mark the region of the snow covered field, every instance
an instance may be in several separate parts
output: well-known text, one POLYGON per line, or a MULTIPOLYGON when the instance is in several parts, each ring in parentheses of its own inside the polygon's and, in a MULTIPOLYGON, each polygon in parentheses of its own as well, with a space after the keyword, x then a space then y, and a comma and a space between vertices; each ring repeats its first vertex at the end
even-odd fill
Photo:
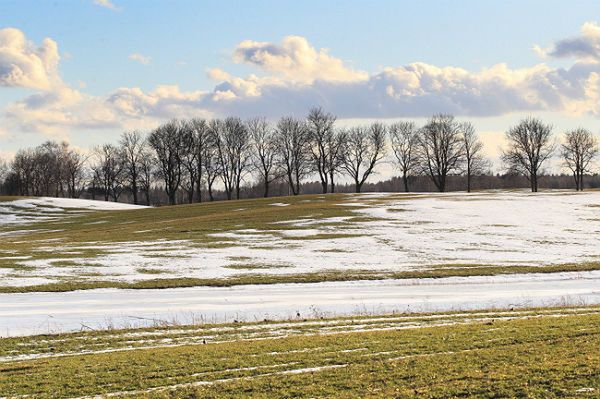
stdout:
POLYGON ((160 290, 129 290, 107 289, 54 293, 0 294, 0 336, 26 335, 108 328, 154 326, 168 324, 191 324, 207 322, 258 321, 265 319, 292 319, 342 315, 370 315, 397 312, 425 312, 574 305, 578 306, 600 304, 600 271, 581 273, 563 273, 432 279, 417 279, 300 284, 247 285, 227 288, 209 287, 180 288, 160 290))
MULTIPOLYGON (((279 220, 260 229, 246 227, 241 217, 239 228, 206 234, 213 240, 223 240, 225 245, 202 246, 190 239, 149 239, 144 236, 151 230, 134 230, 127 237, 128 241, 67 242, 59 237, 47 242, 39 240, 30 254, 0 251, 0 262, 11 262, 0 269, 0 286, 23 286, 57 282, 75 278, 133 282, 161 278, 224 278, 243 275, 279 275, 351 270, 388 271, 394 272, 420 270, 447 265, 455 267, 467 266, 520 265, 538 266, 599 261, 600 252, 600 192, 579 193, 555 192, 532 194, 524 192, 483 192, 485 193, 411 194, 384 193, 348 195, 334 206, 351 208, 349 216, 324 218, 308 215, 300 218, 279 220), (362 220, 350 221, 358 215, 362 220)), ((67 212, 88 212, 101 209, 132 209, 129 205, 79 200, 30 199, 1 203, 0 226, 14 223, 33 229, 36 221, 55 220, 67 212), (16 212, 11 216, 6 209, 34 209, 24 216, 16 212)), ((272 213, 283 212, 291 208, 279 200, 266 207, 272 213)), ((17 238, 23 230, 0 231, 4 237, 17 238)), ((87 223, 90 228, 103 226, 108 220, 99 219, 87 223)))
POLYGON ((130 282, 178 278, 222 279, 243 276, 280 276, 330 272, 359 273, 435 270, 467 268, 470 276, 433 279, 389 279, 292 284, 238 285, 227 288, 205 286, 156 290, 97 289, 57 293, 39 292, 0 294, 0 335, 31 334, 77 330, 83 328, 138 326, 166 322, 189 323, 201 321, 261 320, 267 318, 311 317, 320 315, 453 310, 600 303, 600 271, 519 274, 510 268, 527 264, 533 273, 550 265, 595 264, 600 257, 600 192, 576 193, 556 191, 543 193, 501 192, 430 194, 385 193, 287 198, 260 202, 226 202, 187 207, 144 209, 127 205, 86 200, 28 199, 0 202, 0 287, 15 288, 52 283, 75 282, 130 282), (500 267, 500 272, 512 275, 478 276, 485 267, 500 267))
POLYGON ((145 208, 142 206, 120 203, 79 199, 75 199, 44 197, 37 197, 33 198, 27 198, 10 201, 0 202, 0 226, 13 225, 29 225, 36 222, 57 220, 69 215, 77 215, 91 211, 98 210, 120 210, 145 208))

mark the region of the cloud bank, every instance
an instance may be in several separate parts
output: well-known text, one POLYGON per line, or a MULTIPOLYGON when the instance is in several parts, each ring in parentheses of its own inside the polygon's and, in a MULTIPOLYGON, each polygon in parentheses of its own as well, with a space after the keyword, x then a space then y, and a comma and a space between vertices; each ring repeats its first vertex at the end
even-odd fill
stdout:
MULTIPOLYGON (((0 29, 0 86, 19 87, 35 90, 33 94, 8 106, 3 113, 10 130, 37 131, 53 135, 64 135, 77 129, 119 129, 143 125, 152 126, 160 121, 174 117, 237 115, 244 117, 255 115, 278 117, 282 115, 304 115, 310 106, 321 105, 341 118, 384 118, 421 117, 440 112, 452 113, 458 116, 497 116, 512 112, 550 111, 576 115, 585 114, 600 115, 600 26, 589 22, 583 25, 579 36, 560 40, 544 49, 537 47, 537 52, 548 59, 569 58, 574 60, 568 68, 554 68, 543 62, 527 68, 514 69, 503 62, 474 72, 456 66, 437 66, 422 62, 388 67, 373 73, 359 70, 324 49, 315 48, 303 37, 289 36, 276 43, 244 40, 235 47, 231 55, 232 62, 247 65, 257 72, 246 76, 235 76, 222 69, 209 69, 206 74, 215 82, 213 89, 188 91, 172 85, 160 85, 148 93, 136 87, 117 88, 103 96, 91 96, 64 83, 58 72, 60 57, 57 43, 48 38, 36 45, 27 40, 23 32, 13 28, 0 29)), ((150 60, 135 53, 130 58, 143 63, 150 60)))

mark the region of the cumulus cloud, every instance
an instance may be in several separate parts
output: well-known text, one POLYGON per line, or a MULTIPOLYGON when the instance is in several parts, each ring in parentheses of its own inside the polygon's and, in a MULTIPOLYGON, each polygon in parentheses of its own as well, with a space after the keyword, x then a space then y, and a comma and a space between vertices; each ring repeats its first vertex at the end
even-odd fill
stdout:
POLYGON ((105 97, 87 95, 66 87, 58 91, 36 94, 10 105, 5 111, 5 117, 12 126, 18 126, 20 130, 39 132, 55 137, 67 138, 69 132, 81 129, 111 129, 152 127, 161 121, 175 117, 182 118, 191 116, 208 117, 212 114, 205 110, 201 102, 206 93, 200 92, 182 92, 178 86, 160 86, 147 94, 139 88, 118 88, 105 97))
POLYGON ((57 69, 60 58, 59 56, 57 43, 49 38, 44 39, 41 45, 37 46, 27 40, 24 34, 20 30, 13 28, 0 29, 0 86, 19 87, 47 90, 60 80, 57 69))
POLYGON ((112 128, 119 127, 120 121, 104 106, 100 100, 92 96, 83 94, 76 90, 64 86, 53 91, 34 94, 12 104, 5 109, 4 115, 10 126, 16 126, 23 131, 40 132, 53 137, 66 139, 72 130, 96 128, 112 128))
POLYGON ((238 43, 232 56, 235 62, 252 64, 266 71, 280 75, 287 80, 304 83, 311 83, 317 80, 336 82, 348 82, 366 80, 368 76, 367 72, 356 71, 344 65, 343 61, 328 54, 326 49, 315 49, 305 38, 298 36, 286 36, 280 44, 247 40, 238 43))
POLYGON ((128 59, 137 62, 141 63, 139 64, 147 65, 151 62, 151 58, 138 53, 133 53, 128 56, 128 59))
POLYGON ((93 4, 110 10, 117 11, 118 9, 118 7, 113 4, 110 0, 93 0, 93 4))
MULTIPOLYGON (((58 52, 56 44, 48 38, 39 48, 29 43, 21 32, 16 30, 6 36, 0 43, 9 43, 10 51, 0 49, 0 60, 27 60, 19 62, 0 62, 3 81, 19 86, 37 88, 38 92, 10 105, 4 110, 5 118, 11 127, 57 135, 84 129, 113 129, 151 127, 164 120, 175 117, 204 117, 228 115, 278 117, 284 115, 304 115, 310 106, 321 105, 341 118, 379 118, 426 117, 439 112, 452 113, 460 117, 477 117, 496 116, 514 112, 550 111, 576 115, 585 114, 600 116, 600 62, 593 62, 580 54, 569 68, 555 68, 543 63, 526 68, 515 69, 504 63, 474 71, 452 66, 438 66, 422 62, 384 68, 371 74, 350 68, 341 60, 330 55, 328 51, 312 47, 305 38, 294 36, 286 37, 279 43, 244 41, 234 48, 233 61, 249 64, 257 69, 256 74, 237 76, 219 68, 206 70, 207 76, 215 82, 211 90, 184 90, 174 85, 160 85, 149 91, 134 87, 120 87, 103 96, 92 96, 63 83, 58 76, 58 52), (7 73, 7 65, 14 64, 28 73, 7 73), (41 66, 36 69, 24 66, 30 64, 41 66)), ((553 57, 566 53, 558 42, 547 55, 553 57)), ((581 35, 591 41, 593 24, 585 24, 581 35)))
POLYGON ((201 103, 206 93, 201 91, 187 92, 182 92, 178 86, 174 85, 163 85, 157 87, 151 92, 145 93, 139 88, 121 88, 116 90, 107 97, 104 102, 106 106, 122 118, 127 119, 140 119, 144 118, 159 119, 166 119, 176 117, 203 116, 207 116, 208 112, 204 110, 201 103))
POLYGON ((224 80, 212 91, 217 98, 206 106, 218 113, 235 113, 245 116, 256 114, 275 116, 291 113, 301 115, 314 104, 320 104, 341 118, 367 118, 422 117, 438 112, 446 112, 464 116, 492 116, 518 111, 536 111, 546 110, 576 113, 590 112, 600 115, 600 107, 594 99, 597 84, 593 77, 595 73, 600 73, 599 66, 588 64, 576 64, 568 69, 553 69, 543 63, 529 68, 513 69, 505 64, 500 64, 474 72, 454 67, 439 67, 425 63, 418 62, 399 67, 390 67, 371 75, 367 79, 353 82, 342 82, 316 81, 309 85, 301 85, 285 82, 273 77, 258 78, 253 75, 243 78, 232 76, 222 71, 210 73, 214 77, 219 77, 224 80))
POLYGON ((542 48, 539 46, 534 46, 534 51, 543 57, 562 58, 571 58, 583 60, 600 62, 600 26, 595 22, 585 22, 581 28, 581 34, 576 37, 559 40, 551 46, 547 48, 542 48))

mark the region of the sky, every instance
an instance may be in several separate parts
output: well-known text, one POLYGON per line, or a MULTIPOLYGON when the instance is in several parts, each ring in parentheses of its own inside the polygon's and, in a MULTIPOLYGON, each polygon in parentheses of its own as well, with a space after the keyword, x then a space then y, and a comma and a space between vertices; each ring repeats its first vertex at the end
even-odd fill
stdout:
POLYGON ((0 157, 8 158, 19 148, 36 145, 46 140, 66 140, 81 149, 116 140, 123 131, 138 129, 146 132, 170 118, 241 116, 264 116, 273 120, 285 115, 304 116, 312 106, 320 106, 337 115, 340 126, 405 119, 422 123, 433 113, 453 113, 458 119, 473 122, 484 141, 486 152, 493 157, 499 153, 504 132, 526 115, 539 117, 552 124, 557 134, 578 126, 600 132, 600 1, 351 1, 282 1, 35 0, 0 0, 0 157))

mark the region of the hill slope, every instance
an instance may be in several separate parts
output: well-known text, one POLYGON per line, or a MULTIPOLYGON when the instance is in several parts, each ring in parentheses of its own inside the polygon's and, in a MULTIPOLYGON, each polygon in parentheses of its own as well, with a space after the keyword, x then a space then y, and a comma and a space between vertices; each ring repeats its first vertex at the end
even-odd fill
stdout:
POLYGON ((147 208, 95 201, 35 199, 25 199, 0 202, 0 292, 66 290, 101 287, 134 288, 160 288, 181 286, 292 282, 483 275, 514 273, 594 270, 600 267, 600 193, 549 192, 534 195, 522 192, 487 192, 472 194, 337 194, 245 200, 154 208, 147 208))

